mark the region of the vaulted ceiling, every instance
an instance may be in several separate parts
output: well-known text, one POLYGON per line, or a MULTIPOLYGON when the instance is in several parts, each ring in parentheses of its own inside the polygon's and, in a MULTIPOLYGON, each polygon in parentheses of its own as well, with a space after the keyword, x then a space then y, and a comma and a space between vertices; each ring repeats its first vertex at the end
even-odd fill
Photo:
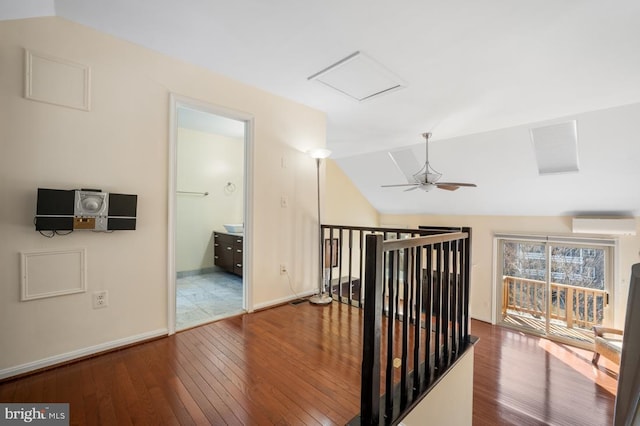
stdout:
POLYGON ((7 19, 57 15, 203 67, 326 112, 328 121, 327 144, 339 165, 378 211, 393 213, 542 215, 586 213, 609 213, 640 214, 639 168, 633 159, 640 158, 640 142, 636 136, 640 113, 640 5, 637 0, 606 2, 599 0, 455 0, 411 0, 400 2, 366 0, 305 2, 298 0, 194 0, 186 1, 158 0, 0 0, 0 18, 7 19), (307 78, 357 51, 363 52, 397 77, 406 87, 365 101, 359 102, 307 78), (580 172, 570 174, 538 176, 529 128, 576 118, 580 172), (424 157, 421 132, 434 132, 429 161, 444 175, 443 180, 475 182, 479 188, 429 192, 379 188, 382 183, 401 183, 404 179, 389 158, 387 151, 410 146, 422 162, 424 157))

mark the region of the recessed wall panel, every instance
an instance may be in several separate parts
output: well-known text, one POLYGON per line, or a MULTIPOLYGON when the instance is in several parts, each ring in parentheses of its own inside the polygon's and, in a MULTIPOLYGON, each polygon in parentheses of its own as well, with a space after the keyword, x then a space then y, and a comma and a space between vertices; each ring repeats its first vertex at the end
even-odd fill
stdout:
POLYGON ((72 62, 64 59, 26 50, 25 57, 25 97, 32 100, 79 109, 87 111, 90 109, 90 68, 85 65, 72 62))
POLYGON ((66 249, 62 250, 43 250, 21 251, 21 300, 25 301, 76 293, 86 292, 86 249, 66 249))

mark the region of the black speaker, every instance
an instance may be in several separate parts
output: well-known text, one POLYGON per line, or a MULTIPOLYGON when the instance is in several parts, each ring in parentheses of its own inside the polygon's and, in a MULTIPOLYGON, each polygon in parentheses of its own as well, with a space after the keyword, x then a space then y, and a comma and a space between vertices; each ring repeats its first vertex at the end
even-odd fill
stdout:
POLYGON ((63 230, 61 231, 73 230, 74 205, 75 195, 75 190, 59 190, 38 188, 36 215, 35 224, 36 230, 63 230))
POLYGON ((36 215, 40 216, 73 216, 74 212, 74 208, 75 190, 64 190, 46 189, 38 188, 37 209, 36 215))
POLYGON ((137 195, 123 194, 109 193, 108 216, 108 221, 107 230, 136 230, 137 199, 137 195))
POLYGON ((113 217, 136 217, 137 203, 137 195, 109 193, 109 201, 108 216, 113 217))

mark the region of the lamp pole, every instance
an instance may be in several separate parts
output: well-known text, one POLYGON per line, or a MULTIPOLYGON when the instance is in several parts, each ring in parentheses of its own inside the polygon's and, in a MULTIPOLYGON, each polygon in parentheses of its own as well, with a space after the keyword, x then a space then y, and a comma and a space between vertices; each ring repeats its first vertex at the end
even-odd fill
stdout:
POLYGON ((317 149, 309 152, 309 155, 316 160, 316 176, 317 198, 318 237, 319 236, 318 245, 319 249, 318 256, 318 285, 319 293, 308 299, 310 303, 318 305, 326 305, 332 303, 332 297, 326 294, 323 279, 323 258, 322 254, 323 250, 323 236, 321 218, 320 177, 320 168, 321 160, 328 157, 330 155, 330 151, 325 149, 317 149))

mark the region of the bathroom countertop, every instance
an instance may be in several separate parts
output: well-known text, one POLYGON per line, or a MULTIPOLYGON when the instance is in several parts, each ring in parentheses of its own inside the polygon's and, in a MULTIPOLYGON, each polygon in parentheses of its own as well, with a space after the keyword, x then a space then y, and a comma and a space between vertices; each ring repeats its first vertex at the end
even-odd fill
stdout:
POLYGON ((217 229, 212 232, 223 234, 239 237, 243 237, 243 233, 235 233, 229 232, 225 230, 217 230, 217 229))

